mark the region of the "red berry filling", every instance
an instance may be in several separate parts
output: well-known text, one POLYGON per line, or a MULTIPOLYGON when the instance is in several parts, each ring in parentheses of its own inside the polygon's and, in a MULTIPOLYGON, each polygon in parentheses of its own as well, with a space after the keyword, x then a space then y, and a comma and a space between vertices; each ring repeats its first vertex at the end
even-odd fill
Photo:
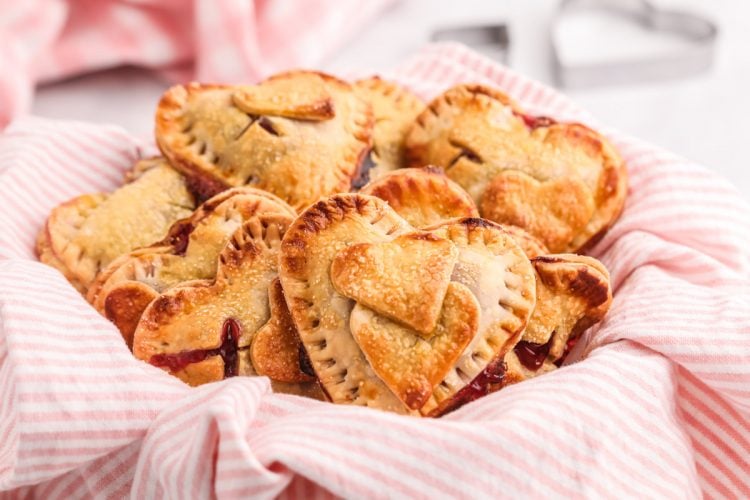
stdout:
POLYGON ((557 122, 551 118, 543 116, 533 116, 525 114, 517 113, 515 114, 522 119, 528 128, 533 129, 541 127, 549 127, 557 122))
POLYGON ((438 413, 441 415, 455 410, 468 403, 478 399, 486 395, 503 382, 506 370, 506 366, 502 357, 492 361, 468 384, 460 390, 448 401, 446 406, 439 408, 438 413))
POLYGON ((531 371, 535 371, 539 369, 548 355, 550 350, 554 331, 548 342, 544 344, 538 344, 520 340, 514 348, 515 353, 522 365, 531 371))
POLYGON ((174 372, 184 369, 187 365, 200 362, 210 357, 217 355, 221 357, 224 363, 224 378, 238 375, 239 361, 238 353, 239 347, 240 325, 232 318, 225 320, 222 330, 221 344, 218 348, 210 349, 184 351, 177 353, 161 354, 153 355, 149 362, 153 365, 159 367, 165 367, 174 372))

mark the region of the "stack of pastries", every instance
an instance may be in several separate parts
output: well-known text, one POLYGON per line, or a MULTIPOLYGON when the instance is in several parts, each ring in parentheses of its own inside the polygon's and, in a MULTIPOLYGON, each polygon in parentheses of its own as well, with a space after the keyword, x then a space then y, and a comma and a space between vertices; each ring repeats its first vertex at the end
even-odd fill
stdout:
POLYGON ((137 162, 115 192, 82 195, 53 209, 36 242, 39 260, 59 270, 90 303, 117 327, 135 356, 195 386, 235 376, 268 376, 277 391, 419 416, 440 416, 490 392, 558 368, 582 331, 603 319, 612 300, 608 271, 597 259, 583 255, 619 217, 626 195, 626 174, 623 162, 605 138, 587 127, 529 115, 499 90, 473 84, 456 85, 426 105, 407 89, 375 77, 351 83, 315 71, 292 71, 274 76, 256 85, 178 85, 165 92, 156 111, 156 141, 163 156, 137 162))

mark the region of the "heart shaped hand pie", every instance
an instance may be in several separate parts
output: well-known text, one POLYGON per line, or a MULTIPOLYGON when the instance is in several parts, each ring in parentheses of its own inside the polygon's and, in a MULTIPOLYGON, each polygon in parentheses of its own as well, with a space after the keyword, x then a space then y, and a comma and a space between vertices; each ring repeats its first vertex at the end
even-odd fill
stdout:
POLYGON ((350 326, 352 334, 365 355, 376 375, 412 410, 418 410, 424 406, 436 386, 448 373, 467 345, 477 333, 480 316, 478 301, 469 289, 459 283, 449 282, 442 305, 440 317, 430 337, 425 339, 415 337, 413 330, 394 321, 381 317, 374 311, 363 306, 361 302, 357 303, 351 313, 350 326))
POLYGON ((252 375, 256 373, 251 361, 249 350, 254 335, 272 318, 268 300, 269 287, 277 274, 278 254, 282 236, 291 220, 284 214, 263 214, 250 217, 232 236, 220 254, 215 279, 192 281, 164 292, 145 309, 134 335, 133 352, 136 357, 166 370, 191 385, 197 385, 237 375, 252 375))
POLYGON ((162 98, 156 114, 156 137, 158 145, 170 162, 192 180, 205 198, 229 186, 251 185, 271 192, 299 209, 330 193, 347 191, 371 143, 372 115, 369 105, 357 98, 349 84, 323 73, 296 71, 277 75, 256 86, 226 86, 193 84, 173 87, 162 98))
POLYGON ((565 247, 575 236, 584 230, 594 211, 594 201, 589 191, 583 182, 574 178, 561 178, 540 182, 523 172, 506 170, 497 175, 489 184, 485 191, 480 205, 482 213, 486 218, 525 228, 529 232, 537 236, 549 249, 558 250, 565 247))
POLYGON ((424 338, 431 338, 438 323, 449 282, 459 252, 449 241, 424 233, 409 233, 386 242, 354 244, 340 251, 333 259, 330 272, 332 283, 337 292, 391 319, 414 329, 424 338))
POLYGON ((537 118, 526 115, 506 96, 498 91, 478 85, 458 85, 439 96, 419 115, 406 139, 407 164, 411 166, 435 165, 444 168, 449 177, 465 188, 479 206, 481 215, 501 223, 519 224, 538 238, 554 252, 578 250, 597 241, 617 218, 623 208, 627 180, 623 162, 605 138, 583 125, 558 123, 548 118, 537 118), (567 181, 569 186, 558 192, 560 199, 552 200, 553 189, 542 189, 542 200, 529 199, 540 189, 530 189, 528 183, 508 183, 508 178, 496 179, 506 171, 523 172, 540 183, 567 181), (580 211, 572 221, 566 220, 561 228, 548 226, 560 217, 550 217, 550 210, 559 216, 566 210, 580 211), (511 188, 521 190, 517 195, 511 195, 511 188), (523 214, 518 200, 522 195, 523 200, 523 214), (572 200, 583 205, 570 205, 567 200, 572 200))
POLYGON ((99 274, 89 290, 88 299, 100 313, 115 323, 130 346, 134 331, 146 306, 162 292, 183 282, 198 279, 213 279, 216 274, 219 253, 223 250, 232 235, 249 218, 265 214, 274 214, 284 218, 288 226, 294 216, 294 211, 281 200, 266 192, 247 187, 228 190, 207 201, 197 209, 192 216, 174 224, 165 240, 152 246, 132 252, 117 259, 99 274))
POLYGON ((59 270, 81 293, 85 293, 99 270, 122 254, 162 239, 173 222, 190 214, 196 204, 187 187, 185 179, 161 158, 140 161, 134 168, 130 176, 130 182, 109 194, 95 194, 79 196, 53 209, 37 239, 37 252, 41 261, 59 270))
POLYGON ((479 213, 471 197, 457 184, 444 175, 441 170, 433 168, 406 168, 387 173, 363 187, 360 193, 375 196, 387 201, 392 208, 412 225, 420 228, 435 224, 450 218, 463 217, 478 217, 479 213))
POLYGON ((337 253, 352 243, 384 242, 411 230, 409 225, 379 199, 358 195, 341 194, 324 199, 312 205, 297 218, 287 232, 282 243, 279 274, 289 309, 310 362, 323 388, 333 402, 363 405, 402 413, 407 410, 403 404, 373 372, 349 329, 352 300, 336 292, 330 277, 331 264, 337 253))
POLYGON ((572 344, 585 329, 602 320, 610 306, 612 298, 608 271, 598 260, 588 257, 569 254, 559 254, 539 257, 532 259, 537 279, 537 304, 519 343, 506 356, 507 371, 504 385, 526 379, 555 368, 556 364, 562 360, 572 344))
POLYGON ((425 414, 437 414, 492 361, 502 357, 517 341, 534 307, 535 285, 531 265, 513 238, 496 225, 476 218, 454 221, 428 233, 416 233, 380 199, 364 195, 340 194, 320 201, 302 213, 283 238, 280 277, 299 336, 323 388, 334 402, 363 405, 400 412, 417 410, 425 414), (409 304, 390 299, 397 293, 401 301, 415 301, 409 304), (417 313, 404 306, 415 305, 417 313), (440 312, 433 324, 434 310, 440 312))
POLYGON ((363 100, 371 104, 374 116, 373 141, 372 150, 369 155, 372 168, 362 174, 362 178, 367 180, 362 181, 360 185, 375 179, 388 172, 404 166, 404 140, 411 125, 418 115, 424 108, 424 103, 415 95, 403 87, 375 76, 370 78, 357 81, 354 85, 355 93, 363 100))

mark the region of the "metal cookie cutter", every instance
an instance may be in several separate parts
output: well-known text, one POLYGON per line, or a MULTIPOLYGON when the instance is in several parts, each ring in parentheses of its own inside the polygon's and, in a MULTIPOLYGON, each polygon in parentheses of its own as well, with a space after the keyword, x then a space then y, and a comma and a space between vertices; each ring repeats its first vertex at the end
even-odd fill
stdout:
POLYGON ((700 73, 708 69, 713 61, 715 44, 719 29, 712 21, 695 14, 686 12, 661 10, 647 0, 562 0, 551 30, 552 56, 553 71, 557 84, 568 87, 587 87, 603 85, 663 80, 683 77, 700 73), (684 50, 642 59, 615 60, 610 62, 585 64, 567 64, 560 58, 560 46, 556 37, 560 21, 569 11, 601 9, 616 15, 625 17, 652 31, 676 34, 689 42, 684 50))
POLYGON ((438 29, 432 35, 432 41, 456 41, 472 47, 483 53, 487 56, 503 63, 507 64, 510 45, 510 37, 508 27, 504 24, 499 24, 495 25, 471 26, 454 27, 438 29))

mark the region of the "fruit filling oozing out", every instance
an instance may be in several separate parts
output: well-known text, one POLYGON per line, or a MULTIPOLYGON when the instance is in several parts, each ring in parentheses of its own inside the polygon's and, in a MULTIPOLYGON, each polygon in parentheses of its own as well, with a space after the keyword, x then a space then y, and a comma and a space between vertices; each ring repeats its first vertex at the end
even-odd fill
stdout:
POLYGON ((309 357, 303 345, 300 342, 298 357, 299 355, 299 360, 300 370, 305 374, 312 377, 316 377, 316 375, 309 357))
POLYGON ((224 365, 224 378, 232 377, 238 375, 239 362, 239 358, 238 354, 239 348, 240 327, 236 320, 230 318, 225 321, 222 328, 221 343, 219 347, 213 349, 191 350, 177 353, 159 354, 152 356, 149 362, 153 365, 162 368, 167 368, 172 372, 176 372, 185 368, 187 365, 203 361, 208 358, 218 355, 222 358, 224 365))
POLYGON ((518 117, 522 119, 528 128, 533 129, 541 127, 549 127, 557 122, 551 118, 543 116, 535 116, 524 114, 519 113, 515 113, 518 117))
POLYGON ((367 152, 359 163, 359 168, 355 176, 352 178, 351 185, 352 190, 358 190, 365 186, 370 180, 370 172, 377 164, 371 159, 371 152, 367 152))
POLYGON ((168 237, 169 244, 172 245, 174 254, 184 256, 186 252, 189 241, 189 238, 195 227, 194 225, 187 222, 180 222, 174 226, 168 237))
POLYGON ((468 403, 476 400, 492 392, 494 387, 497 387, 503 383, 507 367, 502 357, 490 362, 481 373, 480 373, 467 385, 458 391, 452 399, 449 407, 441 409, 441 415, 459 408, 468 403))
POLYGON ((539 369, 548 355, 552 344, 552 336, 546 344, 540 344, 523 341, 519 341, 514 348, 514 352, 523 366, 532 371, 535 371, 539 369))

